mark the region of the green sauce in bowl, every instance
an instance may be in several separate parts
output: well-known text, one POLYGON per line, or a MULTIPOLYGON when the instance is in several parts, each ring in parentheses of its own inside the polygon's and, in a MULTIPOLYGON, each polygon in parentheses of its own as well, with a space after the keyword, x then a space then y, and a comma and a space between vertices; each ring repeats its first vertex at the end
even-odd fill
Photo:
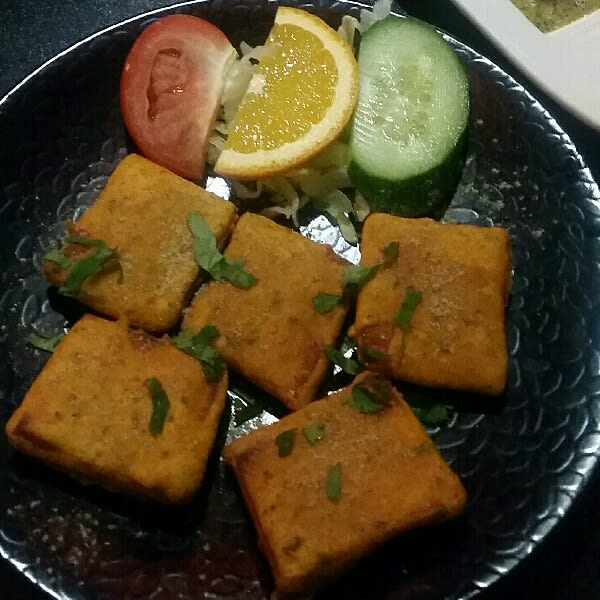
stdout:
POLYGON ((543 32, 548 32, 553 31, 589 14, 600 8, 600 0, 511 0, 514 5, 539 29, 543 32))

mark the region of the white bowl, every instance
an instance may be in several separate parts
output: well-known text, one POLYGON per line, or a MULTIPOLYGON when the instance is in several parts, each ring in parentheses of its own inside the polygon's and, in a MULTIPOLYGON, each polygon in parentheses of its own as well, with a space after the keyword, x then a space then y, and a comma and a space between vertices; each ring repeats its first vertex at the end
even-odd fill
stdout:
POLYGON ((600 130, 600 10, 550 33, 542 33, 508 0, 451 0, 496 46, 548 94, 590 126, 600 130))

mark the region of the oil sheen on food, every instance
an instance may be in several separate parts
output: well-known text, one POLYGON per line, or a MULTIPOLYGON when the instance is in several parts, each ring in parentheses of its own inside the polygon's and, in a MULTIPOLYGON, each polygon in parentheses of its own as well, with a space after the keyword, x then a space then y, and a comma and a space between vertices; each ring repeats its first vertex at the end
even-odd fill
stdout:
POLYGON ((544 32, 548 32, 553 31, 591 13, 600 8, 600 0, 511 0, 537 28, 544 32))

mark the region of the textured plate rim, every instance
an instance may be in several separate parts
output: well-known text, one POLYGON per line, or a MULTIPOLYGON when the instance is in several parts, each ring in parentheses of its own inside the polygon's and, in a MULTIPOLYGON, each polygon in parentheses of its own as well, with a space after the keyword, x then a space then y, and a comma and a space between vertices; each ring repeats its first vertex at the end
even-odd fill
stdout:
MULTIPOLYGON (((547 124, 577 160, 582 177, 587 178, 587 183, 591 184, 600 198, 599 188, 584 160, 571 139, 545 107, 521 84, 512 76, 486 57, 444 30, 437 28, 443 36, 455 46, 470 55, 472 60, 484 64, 503 86, 510 87, 528 100, 544 117, 547 124)), ((64 57, 91 43, 97 38, 134 22, 149 18, 180 11, 187 7, 191 8, 215 3, 219 0, 187 0, 134 15, 90 34, 52 57, 32 71, 11 89, 0 100, 0 113, 4 111, 13 99, 27 84, 64 57)), ((561 517, 557 519, 536 539, 530 538, 530 548, 502 570, 494 569, 494 577, 489 577, 483 585, 474 587, 460 598, 472 598, 490 590, 499 580, 503 579, 544 544, 547 538, 570 511, 575 501, 589 489, 593 472, 597 469, 600 457, 596 455, 594 461, 582 475, 582 480, 575 494, 570 497, 561 517)), ((54 598, 64 600, 65 596, 58 593, 26 569, 27 565, 22 565, 11 557, 5 550, 4 545, 0 544, 0 557, 38 588, 54 598)), ((332 3, 312 7, 330 11, 334 5, 344 5, 356 9, 372 9, 371 4, 354 0, 338 0, 332 3)), ((264 8, 275 7, 280 3, 276 0, 265 0, 264 8)), ((396 16, 404 16, 395 9, 392 13, 396 16)))

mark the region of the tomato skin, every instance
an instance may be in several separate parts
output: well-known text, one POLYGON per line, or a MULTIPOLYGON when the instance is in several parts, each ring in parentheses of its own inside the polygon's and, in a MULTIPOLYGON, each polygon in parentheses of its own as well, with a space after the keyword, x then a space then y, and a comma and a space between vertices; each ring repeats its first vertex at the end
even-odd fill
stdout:
POLYGON ((202 178, 208 141, 215 123, 228 67, 236 52, 224 34, 217 27, 198 17, 176 14, 159 19, 146 28, 136 40, 127 57, 121 74, 120 91, 120 102, 122 114, 129 133, 143 154, 149 159, 183 177, 195 180, 202 178))

